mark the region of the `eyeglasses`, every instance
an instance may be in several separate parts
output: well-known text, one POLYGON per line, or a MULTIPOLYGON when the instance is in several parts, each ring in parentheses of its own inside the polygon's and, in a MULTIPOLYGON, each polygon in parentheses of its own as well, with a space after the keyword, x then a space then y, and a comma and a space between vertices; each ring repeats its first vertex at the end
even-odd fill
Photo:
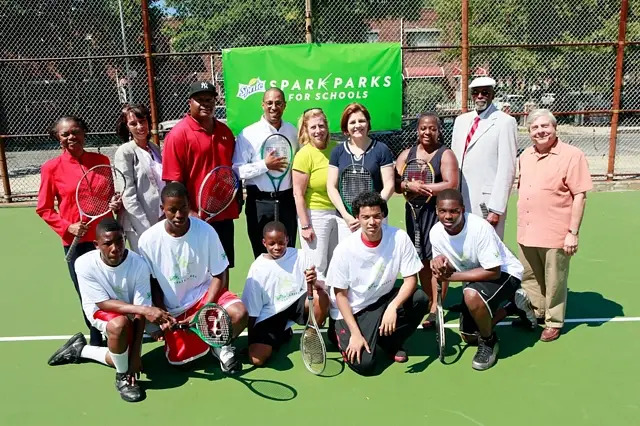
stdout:
POLYGON ((492 91, 488 89, 484 89, 482 90, 472 90, 471 93, 472 96, 477 96, 481 94, 482 96, 487 97, 491 95, 492 91))

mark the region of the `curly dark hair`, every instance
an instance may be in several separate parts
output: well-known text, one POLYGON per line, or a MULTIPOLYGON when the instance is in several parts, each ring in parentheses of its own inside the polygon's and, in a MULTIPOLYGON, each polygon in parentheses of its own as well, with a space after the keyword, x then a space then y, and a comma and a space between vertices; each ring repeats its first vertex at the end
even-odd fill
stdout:
POLYGON ((387 217, 388 213, 388 209, 387 202, 383 199, 379 193, 372 191, 368 191, 359 194, 354 200, 352 204, 352 209, 355 217, 359 216, 360 209, 364 207, 372 207, 379 206, 383 214, 383 217, 387 217))
POLYGON ((76 123, 83 131, 86 135, 89 131, 88 125, 86 123, 83 118, 73 115, 66 115, 57 119, 50 127, 48 133, 50 137, 54 140, 59 141, 58 137, 57 128, 59 124, 65 121, 71 121, 76 123))

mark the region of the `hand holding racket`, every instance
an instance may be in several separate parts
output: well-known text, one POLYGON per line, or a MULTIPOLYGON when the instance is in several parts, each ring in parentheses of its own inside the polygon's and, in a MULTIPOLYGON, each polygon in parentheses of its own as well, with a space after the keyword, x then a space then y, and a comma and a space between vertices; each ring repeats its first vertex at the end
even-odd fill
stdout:
POLYGON ((284 156, 278 156, 278 152, 274 150, 268 153, 264 160, 267 168, 269 170, 277 172, 281 172, 287 169, 288 165, 288 158, 284 156))
POLYGON ((312 267, 306 270, 305 274, 307 286, 308 316, 307 323, 303 331, 300 341, 300 351, 302 355, 303 362, 308 371, 316 375, 321 374, 324 370, 326 363, 326 350, 324 342, 315 318, 314 307, 314 298, 313 289, 316 279, 315 267, 312 267))
POLYGON ((112 211, 112 206, 116 206, 119 201, 119 197, 125 188, 126 182, 124 175, 117 169, 110 165, 98 165, 88 169, 78 183, 76 189, 76 201, 78 210, 80 214, 81 223, 77 230, 73 241, 69 248, 65 258, 69 263, 74 256, 75 249, 80 240, 84 235, 92 222, 104 217, 112 211), (88 218, 87 222, 84 221, 88 218))
MULTIPOLYGON (((272 184, 274 194, 274 198, 280 190, 281 183, 286 177, 291 167, 291 163, 293 158, 293 149, 289 140, 283 135, 277 133, 268 136, 264 141, 261 148, 261 156, 266 164, 268 157, 277 157, 273 164, 272 162, 273 167, 280 166, 281 168, 276 170, 270 169, 266 173, 272 184)), ((275 221, 279 221, 279 199, 274 199, 274 217, 275 221)))
POLYGON ((226 209, 235 199, 238 190, 240 186, 240 180, 230 166, 218 166, 208 173, 200 186, 198 198, 198 217, 208 222, 214 217, 226 209))
POLYGON ((231 341, 232 337, 232 324, 230 316, 222 306, 214 303, 208 303, 199 309, 191 321, 184 321, 176 323, 172 328, 175 329, 190 330, 200 337, 204 342, 213 347, 220 347, 228 345, 231 341))

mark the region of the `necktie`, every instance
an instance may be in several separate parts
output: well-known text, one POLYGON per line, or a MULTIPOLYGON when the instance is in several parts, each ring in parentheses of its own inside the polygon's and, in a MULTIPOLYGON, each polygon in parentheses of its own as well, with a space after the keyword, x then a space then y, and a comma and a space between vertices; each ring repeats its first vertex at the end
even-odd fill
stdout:
POLYGON ((466 138, 465 145, 463 153, 463 159, 466 154, 469 145, 475 132, 476 131, 480 121, 480 117, 476 116, 474 119, 473 123, 469 132, 466 138))

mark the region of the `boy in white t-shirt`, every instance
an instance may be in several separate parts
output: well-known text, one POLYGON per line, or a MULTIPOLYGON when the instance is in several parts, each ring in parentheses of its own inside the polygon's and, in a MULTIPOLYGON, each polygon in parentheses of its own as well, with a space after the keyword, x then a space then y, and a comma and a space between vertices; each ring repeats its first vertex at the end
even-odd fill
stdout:
POLYGON ((430 231, 430 239, 433 249, 433 258, 430 265, 436 279, 463 282, 463 301, 460 319, 460 333, 465 342, 473 344, 478 343, 478 349, 472 363, 472 367, 477 370, 486 370, 495 364, 498 351, 498 339, 493 328, 499 316, 503 316, 504 312, 498 312, 503 305, 514 302, 521 314, 535 324, 536 319, 527 295, 520 287, 523 269, 522 265, 503 243, 491 225, 485 220, 475 215, 465 213, 462 195, 455 189, 448 189, 438 194, 436 208, 439 221, 430 231))
POLYGON ((354 213, 360 224, 360 229, 338 244, 328 271, 326 284, 331 287, 332 299, 331 317, 335 320, 335 331, 338 345, 348 366, 358 374, 369 375, 374 371, 377 344, 396 362, 406 362, 408 358, 402 346, 408 337, 413 333, 428 309, 427 295, 417 287, 417 274, 423 266, 411 240, 404 231, 382 223, 388 211, 386 203, 376 192, 366 192, 359 195, 353 202, 354 213), (399 289, 394 287, 399 272, 405 280, 399 289))
POLYGON ((151 306, 151 297, 149 279, 149 270, 145 261, 133 251, 125 249, 124 231, 120 224, 111 217, 101 221, 97 227, 95 244, 97 249, 81 256, 76 260, 75 264, 84 313, 92 325, 107 336, 108 348, 87 345, 85 338, 81 333, 76 334, 49 358, 48 365, 58 365, 70 363, 78 363, 82 359, 90 359, 116 368, 116 387, 123 399, 129 402, 141 401, 145 394, 135 380, 142 368, 140 355, 145 319, 158 325, 163 329, 170 327, 175 320, 165 311, 151 306))
POLYGON ((306 323, 309 312, 307 293, 307 283, 314 285, 314 302, 313 311, 318 324, 322 324, 327 317, 329 305, 329 297, 324 289, 316 285, 316 272, 310 258, 303 251, 288 246, 287 230, 281 222, 268 222, 263 229, 263 244, 267 250, 266 254, 259 255, 250 267, 242 296, 242 300, 248 310, 249 318, 248 332, 249 358, 253 365, 262 366, 279 347, 290 339, 292 335, 291 326, 293 322, 302 325, 306 323))
MULTIPOLYGON (((187 191, 184 185, 178 182, 170 182, 161 191, 161 203, 166 219, 157 223, 142 234, 139 241, 139 251, 150 267, 152 276, 151 285, 154 305, 164 308, 180 323, 188 323, 192 321, 199 309, 207 303, 217 303, 227 311, 232 321, 234 338, 240 334, 247 324, 247 311, 239 298, 228 290, 227 271, 229 264, 224 250, 216 231, 204 221, 189 215, 190 210, 187 191)), ((219 348, 211 348, 194 333, 189 330, 169 329, 164 332, 165 354, 169 363, 175 365, 182 365, 206 355, 210 350, 219 361, 223 372, 233 374, 241 371, 242 365, 235 353, 235 348, 230 345, 219 348)))

